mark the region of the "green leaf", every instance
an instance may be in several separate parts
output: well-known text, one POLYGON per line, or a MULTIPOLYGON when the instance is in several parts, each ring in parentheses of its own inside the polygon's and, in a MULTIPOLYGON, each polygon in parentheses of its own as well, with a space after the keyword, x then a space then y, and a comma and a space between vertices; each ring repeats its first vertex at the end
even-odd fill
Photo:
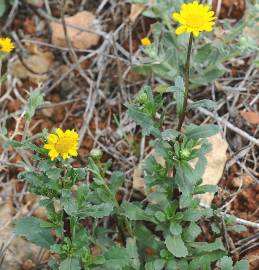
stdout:
POLYGON ((175 182, 178 186, 180 190, 183 194, 188 194, 192 193, 193 190, 195 185, 195 182, 193 178, 193 171, 190 166, 187 162, 182 162, 177 165, 176 164, 176 169, 175 182))
POLYGON ((194 222, 191 222, 189 226, 184 230, 183 234, 183 238, 185 241, 190 242, 195 241, 195 240, 202 231, 200 227, 194 222))
POLYGON ((118 246, 119 247, 113 247, 111 248, 104 254, 106 261, 104 265, 107 269, 121 270, 124 268, 122 267, 130 266, 130 259, 129 257, 126 249, 118 246))
POLYGON ((57 168, 52 168, 48 170, 47 169, 46 173, 49 178, 53 180, 58 180, 60 178, 61 174, 61 169, 57 168))
POLYGON ((40 160, 38 164, 38 168, 42 171, 45 172, 49 170, 53 167, 53 162, 51 160, 47 159, 48 160, 40 160))
POLYGON ((154 123, 151 117, 150 117, 146 114, 145 113, 140 111, 136 106, 132 105, 126 105, 126 106, 128 109, 128 114, 137 124, 141 126, 143 135, 147 135, 151 134, 152 130, 154 127, 154 123))
POLYGON ((204 254, 198 256, 194 256, 190 263, 188 270, 211 270, 211 263, 219 259, 225 255, 225 252, 224 252, 220 250, 219 251, 215 251, 208 253, 207 252, 204 254))
POLYGON ((214 233, 216 234, 220 234, 221 230, 220 232, 220 228, 218 224, 214 222, 214 223, 211 224, 211 228, 214 233))
POLYGON ((188 221, 193 221, 193 222, 197 221, 201 218, 205 216, 209 217, 213 215, 213 213, 212 209, 209 208, 207 209, 198 208, 198 209, 189 208, 183 212, 183 220, 188 221))
POLYGON ((170 230, 171 234, 176 235, 181 235, 182 231, 182 227, 179 223, 173 222, 171 222, 170 226, 170 230))
POLYGON ((248 270, 249 268, 249 262, 246 260, 242 260, 238 262, 237 262, 234 267, 233 270, 248 270))
POLYGON ((60 263, 59 270, 79 270, 81 269, 79 259, 77 258, 70 257, 64 260, 60 263))
POLYGON ((140 265, 139 254, 136 242, 136 238, 127 238, 126 244, 126 248, 129 258, 131 262, 131 266, 135 269, 138 270, 140 269, 140 265))
POLYGON ((191 194, 183 193, 180 196, 179 205, 180 209, 186 208, 190 206, 191 205, 193 201, 192 196, 191 194))
POLYGON ((38 88, 30 93, 30 96, 27 104, 26 109, 25 117, 27 121, 30 121, 33 116, 34 115, 36 110, 39 106, 43 104, 44 100, 43 101, 43 96, 38 88))
POLYGON ((172 129, 168 129, 162 132, 162 139, 168 141, 173 141, 177 138, 180 133, 177 131, 172 129))
POLYGON ((215 66, 212 68, 208 68, 210 69, 204 70, 201 74, 200 72, 199 76, 195 76, 195 80, 194 78, 191 79, 191 83, 197 85, 206 85, 210 82, 213 81, 218 78, 222 76, 226 71, 226 69, 222 68, 222 65, 219 66, 221 67, 217 67, 215 66))
POLYGON ((118 191, 119 187, 121 187, 125 179, 125 177, 124 173, 123 173, 119 171, 115 171, 115 173, 114 171, 111 177, 111 181, 110 188, 113 194, 114 194, 118 191))
POLYGON ((6 1, 4 0, 0 0, 0 16, 1 18, 4 14, 6 10, 6 1))
POLYGON ((221 270, 232 270, 233 261, 232 260, 230 257, 225 256, 220 260, 219 264, 221 268, 221 270))
POLYGON ((247 231, 247 227, 243 225, 235 225, 231 226, 226 226, 226 230, 229 231, 240 232, 247 231))
POLYGON ((188 251, 180 235, 176 235, 174 236, 168 235, 165 240, 165 243, 167 248, 174 256, 178 258, 182 257, 186 257, 188 255, 188 251))
POLYGON ((165 264, 165 260, 159 259, 157 259, 153 262, 154 270, 162 270, 165 264))
POLYGON ((188 105, 188 108, 191 109, 196 109, 200 107, 206 108, 208 109, 212 109, 216 107, 217 105, 218 104, 214 101, 206 99, 204 99, 202 100, 196 101, 188 105))
POLYGON ((219 131, 219 129, 217 125, 209 124, 207 125, 196 126, 194 125, 189 126, 186 128, 185 135, 190 139, 197 139, 206 138, 214 135, 218 133, 219 131))
POLYGON ((148 221, 155 222, 154 218, 149 216, 137 203, 127 202, 129 201, 125 201, 121 204, 121 208, 123 212, 122 214, 128 218, 128 219, 133 220, 139 220, 144 221, 142 220, 148 221))
POLYGON ((207 192, 212 193, 216 193, 218 191, 218 187, 215 185, 199 185, 201 186, 196 186, 194 190, 194 194, 202 194, 207 192))
POLYGON ((14 231, 16 235, 24 236, 25 238, 39 246, 49 249, 51 245, 53 245, 55 242, 53 238, 49 229, 41 227, 41 225, 42 221, 40 219, 33 217, 26 217, 20 219, 15 223, 15 227, 14 231))
POLYGON ((88 159, 88 170, 92 173, 94 177, 93 178, 94 182, 98 185, 104 185, 105 183, 105 181, 98 166, 97 166, 94 161, 90 156, 88 159))
POLYGON ((189 246, 195 249, 195 253, 206 252, 210 252, 218 250, 222 250, 225 251, 224 245, 223 245, 222 241, 218 238, 212 243, 202 242, 197 242, 189 243, 189 246))
POLYGON ((166 219, 166 218, 165 214, 161 211, 156 211, 155 214, 156 219, 160 221, 160 222, 164 222, 166 219))
POLYGON ((80 217, 81 218, 90 217, 97 218, 101 218, 107 216, 109 216, 113 210, 113 205, 110 203, 103 203, 99 205, 93 205, 87 204, 82 207, 78 212, 78 214, 80 217))

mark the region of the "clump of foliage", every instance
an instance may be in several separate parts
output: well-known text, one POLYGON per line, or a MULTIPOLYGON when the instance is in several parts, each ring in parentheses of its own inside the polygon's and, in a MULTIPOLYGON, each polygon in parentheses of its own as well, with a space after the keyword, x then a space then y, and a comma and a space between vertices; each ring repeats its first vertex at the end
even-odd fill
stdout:
MULTIPOLYGON (((192 47, 196 36, 207 31, 211 31, 215 19, 208 7, 195 2, 182 6, 181 12, 174 16, 183 27, 176 34, 188 33, 189 37, 188 47, 182 46, 179 55, 185 62, 183 69, 184 77, 176 76, 173 85, 160 87, 159 91, 154 92, 150 86, 144 86, 131 104, 127 104, 128 113, 142 129, 143 134, 152 138, 150 143, 157 155, 161 156, 165 161, 162 166, 152 154, 146 159, 143 167, 146 197, 143 201, 118 201, 117 194, 125 179, 124 173, 119 171, 109 172, 111 161, 103 162, 102 153, 99 149, 93 149, 88 158, 86 167, 75 168, 72 160, 77 156, 79 135, 73 130, 55 129, 49 134, 45 131, 41 134, 43 145, 35 145, 29 137, 20 142, 8 139, 5 133, 0 136, 5 142, 5 147, 11 146, 18 150, 33 150, 33 166, 26 166, 26 170, 19 175, 20 179, 29 183, 30 191, 40 196, 39 205, 47 208, 48 216, 46 221, 35 217, 24 217, 16 222, 15 233, 22 236, 55 254, 44 269, 61 270, 106 270, 163 270, 207 270, 217 268, 223 270, 248 270, 248 262, 244 260, 233 263, 223 243, 217 209, 205 208, 200 206, 198 195, 207 192, 216 192, 218 187, 202 184, 202 176, 207 164, 205 155, 212 149, 207 139, 218 132, 218 126, 210 124, 200 126, 192 124, 183 126, 186 113, 198 107, 212 108, 215 104, 209 100, 201 100, 188 105, 192 47), (178 119, 177 129, 164 129, 164 119, 167 95, 172 95, 176 102, 176 111, 178 119), (196 241, 201 232, 200 221, 205 219, 211 221, 215 235, 214 242, 206 242, 196 241), (191 21, 186 20, 185 11, 191 12, 195 9, 199 14, 198 18, 195 14, 191 21), (192 160, 196 160, 194 168, 189 164, 192 160), (109 217, 109 225, 106 217, 109 217)), ((26 112, 26 120, 28 125, 35 110, 43 101, 43 97, 38 90, 31 93, 26 112)), ((146 40, 144 52, 157 57, 157 45, 146 40)), ((206 48, 210 50, 211 43, 206 48)))
MULTIPOLYGON (((250 29, 256 33, 258 29, 257 23, 259 19, 259 0, 247 1, 247 14, 249 14, 249 20, 247 16, 236 22, 225 20, 212 32, 205 35, 200 35, 196 43, 196 47, 192 57, 193 58, 192 65, 190 69, 190 88, 193 89, 205 85, 223 76, 228 71, 223 64, 228 61, 238 56, 246 57, 258 51, 256 40, 250 37, 245 30, 250 29)), ((174 82, 177 76, 184 73, 186 43, 188 42, 188 35, 183 35, 179 36, 175 35, 175 30, 172 24, 171 14, 179 10, 182 4, 189 1, 179 0, 157 0, 153 1, 143 0, 130 0, 131 3, 136 3, 149 4, 150 6, 144 13, 145 17, 153 18, 158 21, 151 26, 151 33, 153 41, 153 49, 146 52, 145 56, 140 56, 139 61, 135 66, 135 70, 140 73, 146 75, 154 74, 153 75, 168 82, 174 82)), ((255 62, 258 63, 258 58, 255 62)))

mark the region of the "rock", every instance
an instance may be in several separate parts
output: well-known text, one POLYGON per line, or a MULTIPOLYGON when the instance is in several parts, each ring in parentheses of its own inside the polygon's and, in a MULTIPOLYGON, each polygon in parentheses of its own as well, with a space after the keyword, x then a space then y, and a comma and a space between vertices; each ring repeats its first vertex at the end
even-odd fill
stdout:
MULTIPOLYGON (((100 39, 100 36, 94 33, 90 32, 85 32, 78 29, 67 26, 67 33, 73 47, 80 49, 87 49, 95 45, 97 45, 100 39)), ((95 16, 93 13, 86 11, 82 11, 70 17, 65 17, 65 22, 68 24, 87 29, 94 29, 93 26, 96 27, 97 21, 95 16)), ((52 35, 52 43, 57 46, 68 47, 66 40, 64 31, 62 23, 53 22, 51 23, 52 35)))
MULTIPOLYGON (((224 170, 225 165, 227 158, 226 152, 228 148, 227 142, 222 138, 220 134, 217 134, 207 139, 212 145, 212 151, 207 154, 206 156, 208 164, 204 173, 203 178, 203 184, 213 185, 217 185, 220 180, 224 170)), ((144 194, 145 193, 144 188, 144 182, 142 174, 141 164, 135 168, 133 175, 133 188, 144 194)), ((206 193, 199 196, 202 203, 208 205, 210 205, 214 197, 213 193, 206 193)), ((158 156, 153 151, 148 155, 154 154, 158 163, 160 163, 163 167, 164 163, 164 160, 158 156)), ((195 159, 190 165, 194 166, 197 161, 195 159)))
POLYGON ((29 78, 31 82, 38 83, 45 81, 48 77, 48 74, 47 74, 50 68, 54 61, 54 55, 50 52, 39 52, 36 54, 31 55, 28 57, 23 59, 23 63, 18 59, 11 63, 10 67, 10 71, 13 76, 20 79, 27 79, 29 78))

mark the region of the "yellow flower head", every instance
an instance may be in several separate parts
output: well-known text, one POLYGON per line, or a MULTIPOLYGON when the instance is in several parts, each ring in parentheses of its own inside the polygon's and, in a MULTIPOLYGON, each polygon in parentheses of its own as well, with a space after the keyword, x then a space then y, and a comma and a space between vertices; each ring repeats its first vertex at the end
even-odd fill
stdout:
POLYGON ((69 158, 72 156, 77 156, 78 154, 77 149, 78 151, 78 142, 79 138, 78 133, 73 130, 67 130, 64 132, 59 128, 57 128, 55 134, 54 133, 50 134, 48 134, 48 143, 44 145, 44 149, 50 150, 48 154, 51 160, 55 159, 60 155, 64 160, 69 158))
POLYGON ((176 30, 176 34, 179 35, 187 32, 192 33, 196 37, 200 34, 198 33, 205 31, 205 32, 209 32, 213 30, 212 26, 215 24, 214 20, 215 22, 214 12, 209 9, 211 8, 207 5, 200 4, 196 1, 194 1, 194 2, 186 4, 182 4, 180 13, 176 13, 176 12, 172 14, 172 17, 181 24, 176 30))
POLYGON ((141 42, 142 46, 147 47, 145 46, 150 46, 151 45, 151 41, 148 37, 144 37, 146 38, 141 39, 141 42))
POLYGON ((12 51, 14 49, 14 45, 10 38, 8 37, 6 38, 0 37, 0 52, 8 53, 12 51))

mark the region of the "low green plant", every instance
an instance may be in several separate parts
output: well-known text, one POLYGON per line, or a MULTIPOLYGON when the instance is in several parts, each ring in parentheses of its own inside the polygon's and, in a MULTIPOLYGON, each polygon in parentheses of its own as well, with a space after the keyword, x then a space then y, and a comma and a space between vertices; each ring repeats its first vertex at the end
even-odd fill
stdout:
MULTIPOLYGON (((173 85, 161 86, 157 92, 148 86, 144 86, 137 95, 132 103, 126 105, 129 115, 141 128, 144 135, 150 137, 150 144, 155 151, 164 160, 164 164, 159 163, 153 154, 145 160, 143 167, 146 197, 141 201, 118 200, 118 192, 125 180, 124 172, 112 171, 112 164, 110 160, 104 162, 100 149, 93 149, 87 159, 87 167, 73 167, 73 159, 77 156, 78 134, 73 130, 54 129, 49 135, 45 130, 41 135, 43 145, 35 145, 31 138, 25 138, 20 142, 8 139, 7 133, 0 135, 5 147, 12 147, 18 151, 27 149, 33 151, 32 164, 23 172, 19 174, 20 180, 29 183, 30 191, 40 196, 39 205, 46 208, 48 215, 46 220, 33 217, 24 217, 15 223, 15 233, 22 236, 55 254, 44 269, 61 270, 112 270, 208 270, 217 268, 223 270, 247 270, 249 266, 245 259, 234 264, 224 245, 221 223, 219 222, 217 209, 205 208, 201 207, 198 195, 207 192, 216 192, 218 187, 202 184, 202 177, 207 164, 205 155, 212 149, 207 139, 218 132, 218 127, 212 124, 202 125, 191 124, 183 126, 186 113, 198 107, 212 108, 215 104, 209 100, 202 100, 189 104, 188 100, 192 47, 198 33, 209 30, 213 19, 208 15, 208 21, 205 28, 181 28, 189 32, 189 44, 185 54, 184 77, 176 76, 173 85), (167 95, 175 98, 178 123, 176 129, 164 129, 164 119, 166 109, 167 95), (196 239, 203 235, 200 225, 201 220, 209 220, 214 234, 214 240, 209 242, 196 239), (195 165, 191 167, 190 162, 196 160, 195 165)), ((35 110, 42 102, 43 98, 38 90, 31 93, 26 110, 28 125, 35 110)), ((157 51, 152 44, 146 42, 145 53, 150 54, 157 51)), ((188 7, 197 8, 197 4, 188 7)), ((204 11, 209 12, 205 7, 204 11)))
MULTIPOLYGON (((196 45, 195 50, 192 55, 192 65, 190 69, 190 89, 196 89, 200 86, 207 85, 211 82, 223 76, 228 70, 223 64, 227 61, 239 56, 246 57, 252 54, 258 53, 258 46, 255 39, 249 33, 258 33, 259 9, 259 0, 247 1, 247 6, 246 15, 242 19, 235 23, 225 20, 215 28, 216 33, 210 33, 200 36, 196 41, 196 45)), ((158 21, 151 26, 152 45, 152 49, 145 50, 145 54, 140 55, 139 62, 133 68, 138 72, 148 76, 152 74, 170 84, 175 81, 176 77, 179 75, 183 76, 184 72, 186 43, 188 43, 188 35, 176 36, 174 26, 172 24, 171 13, 177 11, 182 4, 189 1, 179 0, 156 0, 152 1, 144 0, 131 0, 128 2, 137 3, 148 4, 149 8, 142 14, 149 18, 153 18, 158 21)))

